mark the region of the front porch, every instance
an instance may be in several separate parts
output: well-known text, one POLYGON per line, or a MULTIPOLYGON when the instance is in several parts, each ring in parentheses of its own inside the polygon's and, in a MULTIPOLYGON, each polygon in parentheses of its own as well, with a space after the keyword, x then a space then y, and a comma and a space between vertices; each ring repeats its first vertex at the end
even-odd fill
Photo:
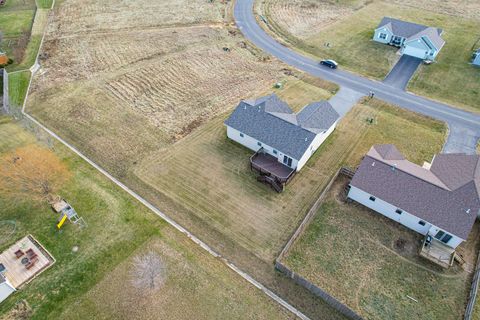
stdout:
POLYGON ((455 254, 455 249, 452 248, 444 244, 440 241, 431 236, 427 235, 424 239, 420 252, 420 256, 421 256, 445 268, 449 268, 453 265, 455 254))
POLYGON ((266 183, 270 185, 278 192, 282 192, 285 187, 295 174, 296 170, 289 167, 279 162, 277 158, 274 157, 267 153, 262 148, 250 157, 250 165, 251 169, 256 171, 260 174, 257 178, 258 181, 266 183))

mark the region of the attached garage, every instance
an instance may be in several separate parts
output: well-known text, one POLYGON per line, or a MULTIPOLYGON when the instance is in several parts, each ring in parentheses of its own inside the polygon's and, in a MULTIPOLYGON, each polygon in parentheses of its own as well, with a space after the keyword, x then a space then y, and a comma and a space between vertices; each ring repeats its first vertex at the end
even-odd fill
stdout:
POLYGON ((406 45, 403 50, 403 54, 415 57, 422 59, 426 59, 428 54, 428 51, 425 49, 423 49, 408 45, 406 45))
POLYGON ((402 54, 404 54, 422 59, 426 59, 428 58, 431 51, 432 50, 424 40, 420 38, 415 40, 409 41, 406 42, 402 50, 402 54))

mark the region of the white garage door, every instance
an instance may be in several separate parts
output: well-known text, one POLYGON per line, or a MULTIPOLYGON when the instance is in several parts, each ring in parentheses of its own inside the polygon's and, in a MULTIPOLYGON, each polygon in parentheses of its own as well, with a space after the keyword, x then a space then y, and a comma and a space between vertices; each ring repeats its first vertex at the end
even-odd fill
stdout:
POLYGON ((407 45, 403 50, 403 54, 416 57, 421 59, 425 59, 426 57, 426 50, 407 45))

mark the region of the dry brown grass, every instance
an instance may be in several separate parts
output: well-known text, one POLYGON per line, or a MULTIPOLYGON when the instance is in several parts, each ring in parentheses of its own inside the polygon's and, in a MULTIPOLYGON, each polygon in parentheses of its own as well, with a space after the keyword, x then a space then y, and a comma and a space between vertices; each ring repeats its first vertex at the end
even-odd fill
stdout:
POLYGON ((263 10, 267 16, 273 20, 278 26, 296 37, 303 39, 318 33, 321 29, 326 27, 339 20, 349 16, 356 10, 365 5, 366 0, 321 1, 313 0, 265 0, 263 3, 263 10))
POLYGON ((217 1, 210 3, 206 1, 185 1, 127 2, 113 0, 102 2, 71 0, 63 3, 57 8, 50 24, 42 51, 42 68, 35 77, 29 99, 28 109, 69 140, 82 145, 83 150, 118 175, 124 175, 131 165, 151 151, 156 150, 182 138, 207 120, 232 108, 241 98, 259 94, 283 75, 282 66, 279 62, 266 60, 262 54, 244 43, 237 31, 229 27, 229 18, 224 16, 228 6, 217 1), (231 51, 223 51, 224 46, 231 51))
POLYGON ((195 245, 188 239, 170 229, 164 231, 164 236, 160 238, 154 237, 130 257, 114 269, 74 305, 68 308, 61 317, 65 319, 82 319, 87 315, 92 318, 109 319, 215 319, 225 318, 232 319, 294 319, 293 315, 228 269, 219 261, 214 259, 199 247, 195 245), (156 290, 138 289, 132 285, 132 263, 135 257, 141 255, 146 252, 155 252, 162 260, 165 266, 164 283, 156 290))
POLYGON ((49 34, 59 37, 82 35, 108 31, 114 32, 122 29, 139 30, 169 26, 198 24, 203 23, 221 23, 225 14, 225 5, 218 1, 191 0, 161 1, 140 0, 136 1, 111 0, 103 1, 88 0, 84 1, 74 0, 65 0, 55 11, 55 18, 49 28, 49 34))
POLYGON ((391 3, 408 7, 423 9, 432 12, 465 18, 480 19, 480 2, 467 0, 455 0, 451 1, 437 0, 393 0, 389 1, 369 0, 343 0, 337 1, 329 0, 325 1, 311 0, 263 0, 261 6, 263 7, 262 11, 270 18, 281 28, 297 38, 306 40, 310 36, 317 34, 324 28, 340 20, 346 19, 357 10, 374 2, 382 2, 391 3))

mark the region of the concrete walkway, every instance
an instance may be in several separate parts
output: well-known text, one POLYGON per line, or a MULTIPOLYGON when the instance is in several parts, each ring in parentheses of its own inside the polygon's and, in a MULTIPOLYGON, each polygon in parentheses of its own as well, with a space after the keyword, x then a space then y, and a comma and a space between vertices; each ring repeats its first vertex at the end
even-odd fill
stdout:
POLYGON ((341 87, 337 94, 330 99, 329 101, 335 110, 339 113, 341 117, 345 116, 357 103, 361 97, 365 96, 364 94, 353 90, 346 87, 341 87))

